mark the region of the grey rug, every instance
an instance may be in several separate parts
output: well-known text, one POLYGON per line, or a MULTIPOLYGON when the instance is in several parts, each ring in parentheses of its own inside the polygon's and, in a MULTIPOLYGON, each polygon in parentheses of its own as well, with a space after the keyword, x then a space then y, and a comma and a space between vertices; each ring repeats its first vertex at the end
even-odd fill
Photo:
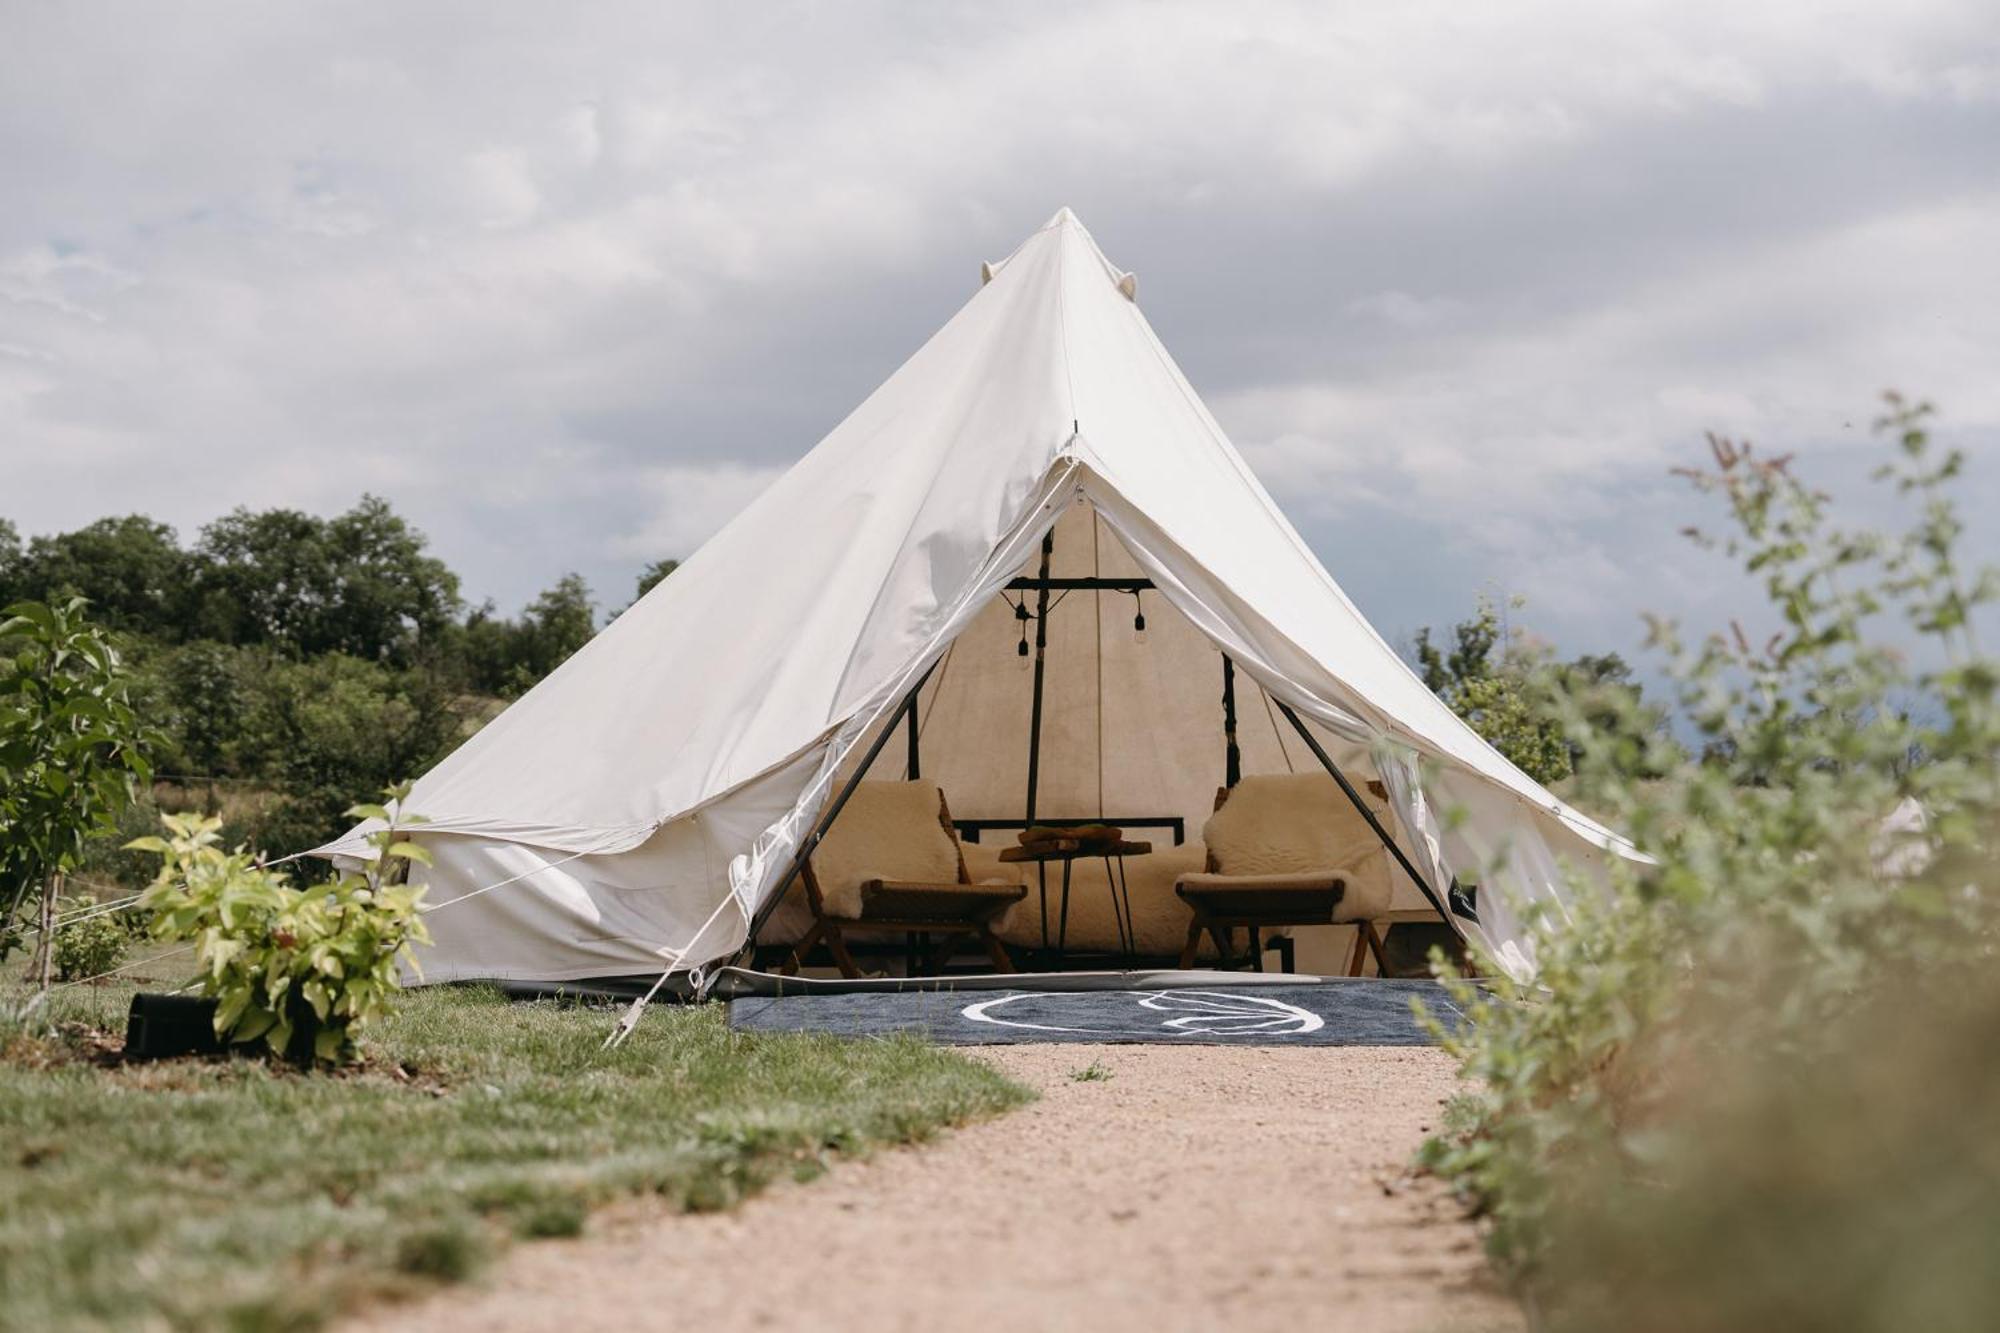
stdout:
POLYGON ((970 1045, 1048 1042, 1320 1046, 1411 1046, 1432 1044, 1411 1013, 1411 997, 1421 997, 1431 1011, 1455 1023, 1464 1017, 1436 982, 1367 979, 1278 986, 1193 985, 1188 987, 1054 992, 1021 989, 745 996, 729 1001, 729 1024, 738 1031, 808 1032, 855 1036, 913 1033, 943 1044, 970 1045))

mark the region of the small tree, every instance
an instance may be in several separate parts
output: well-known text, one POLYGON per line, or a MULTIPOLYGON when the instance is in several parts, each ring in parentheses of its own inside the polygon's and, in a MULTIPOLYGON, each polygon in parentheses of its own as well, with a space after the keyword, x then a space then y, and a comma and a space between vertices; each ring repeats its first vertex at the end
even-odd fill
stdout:
POLYGON ((681 563, 678 559, 665 558, 650 563, 637 579, 634 601, 644 596, 676 571, 681 563))
POLYGON ((595 632, 595 605, 588 585, 580 574, 568 574, 538 596, 523 612, 509 692, 523 693, 557 668, 591 639, 595 632))
POLYGON ((1527 642, 1508 642, 1495 607, 1483 597, 1474 616, 1453 626, 1451 647, 1442 649, 1433 643, 1429 628, 1420 629, 1416 642, 1417 663, 1425 684, 1496 749, 1535 780, 1546 783, 1566 777, 1571 773, 1570 753, 1558 725, 1547 716, 1544 662, 1527 642))
POLYGON ((105 636, 84 618, 84 600, 77 597, 55 606, 29 601, 9 606, 0 617, 0 891, 6 914, 0 917, 0 959, 19 946, 23 905, 34 908, 40 924, 33 972, 43 989, 49 984, 55 907, 66 875, 83 856, 86 839, 93 833, 110 829, 151 773, 145 753, 150 739, 131 706, 124 666, 105 636))

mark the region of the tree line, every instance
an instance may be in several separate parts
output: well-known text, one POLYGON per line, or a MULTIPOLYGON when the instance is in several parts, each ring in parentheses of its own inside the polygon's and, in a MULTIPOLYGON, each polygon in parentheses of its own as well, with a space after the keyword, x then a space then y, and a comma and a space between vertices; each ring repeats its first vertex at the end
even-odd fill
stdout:
MULTIPOLYGON (((103 518, 78 529, 23 540, 15 526, 0 518, 0 604, 87 598, 90 620, 113 633, 133 671, 135 701, 160 733, 156 769, 191 785, 235 784, 257 793, 231 831, 273 851, 299 851, 334 834, 351 797, 423 771, 588 641, 598 626, 598 605, 581 575, 565 574, 512 617, 490 603, 467 605, 458 576, 429 550, 426 536, 381 498, 366 494, 348 511, 327 518, 292 509, 238 509, 206 525, 186 544, 169 524, 139 514, 103 518)), ((1638 686, 1618 655, 1586 655, 1562 663, 1529 638, 1505 634, 1494 606, 1482 602, 1473 616, 1447 629, 1441 642, 1421 630, 1411 653, 1427 685, 1531 776, 1549 783, 1569 776, 1576 756, 1551 717, 1550 692, 1611 691, 1637 699, 1638 686)), ((634 600, 673 572, 678 562, 663 558, 639 573, 634 600)))
MULTIPOLYGON (((185 544, 172 526, 144 515, 110 516, 74 530, 24 539, 13 524, 0 518, 0 605, 87 598, 90 619, 111 633, 130 668, 134 703, 158 732, 154 768, 165 778, 205 789, 209 804, 232 816, 230 834, 277 853, 302 850, 338 833, 354 793, 374 790, 430 767, 499 709, 500 702, 524 692, 589 640, 598 625, 598 605, 583 577, 567 573, 512 617, 490 603, 467 605, 458 576, 428 549, 427 537, 379 497, 365 496, 346 512, 325 518, 293 509, 237 510, 210 523, 185 544)), ((640 573, 635 598, 673 572, 675 561, 661 560, 640 573)), ((151 832, 152 811, 140 808, 131 819, 151 832)))

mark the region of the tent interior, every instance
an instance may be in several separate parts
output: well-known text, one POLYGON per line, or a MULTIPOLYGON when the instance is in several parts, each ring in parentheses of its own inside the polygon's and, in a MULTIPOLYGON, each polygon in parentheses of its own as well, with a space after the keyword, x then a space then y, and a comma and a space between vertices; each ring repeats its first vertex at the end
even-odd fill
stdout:
MULTIPOLYGON (((1049 958, 1058 940, 1063 963, 1170 963, 1182 950, 1192 911, 1174 892, 1177 877, 1205 869, 1204 826, 1217 807, 1218 791, 1240 775, 1325 774, 1319 761, 1264 689, 1223 655, 1149 580, 1108 523, 1081 496, 1061 514, 1045 545, 951 643, 919 688, 913 716, 895 711, 850 750, 837 775, 843 785, 872 753, 866 781, 924 779, 943 792, 973 881, 1020 883, 1031 891, 996 921, 995 931, 1017 958, 1049 958), (1119 864, 1094 856, 1073 863, 1066 923, 1062 919, 1061 867, 1000 861, 1027 826, 1102 821, 1152 848, 1119 864), (1111 879, 1120 874, 1131 927, 1123 932, 1111 879)), ((1336 869, 1352 894, 1387 904, 1374 923, 1439 922, 1439 914, 1360 814, 1343 801, 1331 807, 1336 869)), ((1300 926, 1260 940, 1267 951, 1289 936, 1283 957, 1303 973, 1337 974, 1378 965, 1358 943, 1358 926, 1300 926)), ((1402 836, 1367 749, 1306 723, 1393 838, 1402 836)), ((757 933, 758 962, 774 965, 811 926, 804 886, 795 879, 757 933)), ((880 938, 866 954, 870 967, 896 971, 911 959, 904 942, 880 938)), ((1213 941, 1203 937, 1200 958, 1218 962, 1213 941)), ((969 940, 961 967, 983 957, 969 940)))

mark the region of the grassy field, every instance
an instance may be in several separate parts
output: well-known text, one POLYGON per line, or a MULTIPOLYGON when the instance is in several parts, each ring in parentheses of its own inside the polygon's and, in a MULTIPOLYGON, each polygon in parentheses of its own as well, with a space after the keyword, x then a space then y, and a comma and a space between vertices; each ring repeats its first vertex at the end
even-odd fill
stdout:
POLYGON ((131 986, 59 991, 52 1029, 34 1033, 0 1020, 0 1329, 125 1326, 310 1328, 369 1298, 396 1296, 469 1275, 512 1238, 576 1234, 592 1205, 624 1194, 655 1193, 686 1209, 724 1208, 779 1176, 812 1177, 834 1156, 923 1139, 939 1127, 1003 1111, 1030 1095, 981 1065, 912 1040, 869 1042, 731 1034, 719 1008, 655 1007, 618 1052, 598 1052, 613 1015, 554 1003, 509 1003, 489 991, 418 990, 370 1044, 369 1066, 359 1073, 307 1076, 257 1059, 225 1058, 126 1065, 115 1058, 131 986))

